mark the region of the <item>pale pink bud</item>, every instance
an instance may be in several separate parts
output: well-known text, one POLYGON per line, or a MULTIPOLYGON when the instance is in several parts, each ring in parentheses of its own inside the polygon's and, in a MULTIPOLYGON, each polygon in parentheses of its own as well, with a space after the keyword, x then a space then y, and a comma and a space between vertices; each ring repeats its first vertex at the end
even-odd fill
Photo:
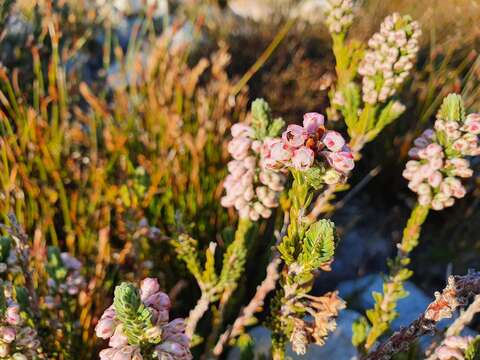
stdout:
POLYGON ((248 216, 250 219, 250 220, 254 221, 258 221, 260 217, 260 214, 254 209, 249 209, 248 216))
POLYGON ((427 156, 430 157, 442 156, 443 158, 443 153, 442 148, 441 146, 435 143, 430 143, 425 149, 427 156))
POLYGON ((117 352, 117 349, 109 348, 102 350, 99 354, 100 360, 112 360, 117 352))
POLYGON ((431 186, 435 188, 439 186, 443 178, 442 175, 439 171, 435 171, 435 172, 431 174, 428 178, 428 182, 431 186))
POLYGON ((279 141, 279 142, 276 143, 272 145, 271 150, 270 157, 275 160, 284 162, 290 160, 291 157, 293 153, 292 150, 279 141))
POLYGON ((103 339, 107 339, 111 337, 113 334, 115 329, 116 323, 112 318, 104 318, 102 317, 97 324, 95 328, 96 336, 103 339))
POLYGON ((169 320, 169 310, 167 309, 161 310, 159 311, 151 307, 149 309, 152 315, 152 323, 156 325, 162 325, 168 322, 169 320))
POLYGON ((477 135, 479 135, 480 133, 480 114, 475 113, 473 114, 469 114, 466 119, 463 126, 462 126, 461 130, 464 131, 477 135))
POLYGON ((123 333, 122 329, 122 325, 118 325, 115 329, 113 335, 110 337, 109 346, 116 348, 124 346, 128 344, 128 339, 123 333))
POLYGON ((21 321, 21 319, 19 313, 20 309, 19 305, 15 304, 8 306, 6 312, 6 321, 11 325, 18 325, 21 321))
POLYGON ((431 202, 431 208, 438 211, 443 209, 444 208, 443 201, 441 201, 438 199, 434 198, 431 202))
POLYGON ((292 124, 287 127, 286 131, 282 134, 282 138, 285 144, 295 148, 302 146, 307 138, 307 134, 303 127, 302 127, 298 125, 292 124))
POLYGON ((263 144, 262 141, 256 140, 252 142, 252 146, 251 147, 254 152, 258 154, 259 153, 262 151, 263 144))
POLYGON ((314 133, 320 128, 324 126, 324 116, 318 113, 312 112, 304 114, 303 121, 303 126, 306 132, 311 134, 314 133))
POLYGON ((233 138, 228 144, 228 150, 229 152, 235 160, 241 160, 245 158, 248 154, 248 150, 249 150, 251 144, 251 140, 245 137, 241 137, 237 138, 233 138))
POLYGON ((314 161, 314 155, 315 157, 313 150, 310 149, 306 147, 302 146, 294 152, 294 156, 292 158, 292 166, 301 171, 306 170, 312 166, 314 161))
POLYGON ((0 330, 0 336, 4 342, 9 343, 13 342, 14 341, 16 336, 16 332, 14 328, 10 327, 1 327, 0 330))
POLYGON ((155 350, 160 353, 164 352, 169 354, 174 358, 180 358, 188 356, 187 358, 191 358, 190 352, 188 348, 178 343, 170 341, 166 341, 164 342, 163 342, 159 345, 155 347, 155 350))
POLYGON ((186 327, 185 320, 181 318, 176 318, 170 322, 165 326, 164 327, 164 331, 166 332, 177 333, 181 333, 185 331, 186 327))
POLYGON ((222 206, 227 208, 232 207, 234 206, 236 198, 231 196, 226 195, 221 198, 220 202, 222 206))
POLYGON ((233 177, 238 178, 242 176, 245 172, 246 170, 242 161, 235 160, 231 160, 233 161, 228 162, 227 166, 229 173, 231 173, 233 177))
POLYGON ((455 141, 452 146, 455 150, 460 152, 461 153, 465 153, 469 148, 469 144, 465 139, 461 138, 455 141))
POLYGON ((429 205, 432 199, 430 195, 428 194, 426 195, 421 195, 418 197, 418 201, 420 205, 425 206, 429 205))
POLYGON ((150 306, 159 311, 165 310, 166 309, 170 309, 171 305, 170 299, 169 299, 168 295, 160 291, 150 296, 143 301, 146 306, 150 306))
POLYGON ((231 128, 231 133, 234 138, 239 137, 252 137, 254 134, 254 130, 248 125, 241 123, 235 123, 231 128))
POLYGON ((351 152, 338 152, 334 153, 326 151, 322 153, 326 158, 330 165, 337 170, 343 173, 347 173, 354 168, 354 163, 353 156, 351 152))
POLYGON ((322 140, 323 142, 329 150, 335 152, 339 151, 344 147, 345 143, 345 141, 341 134, 335 131, 327 131, 322 140))
POLYGON ((140 293, 141 295, 141 299, 142 301, 154 294, 160 290, 160 287, 157 279, 153 278, 145 278, 141 283, 140 293))
POLYGON ((417 193, 420 195, 427 195, 431 194, 431 189, 429 185, 427 184, 423 183, 418 186, 417 193))

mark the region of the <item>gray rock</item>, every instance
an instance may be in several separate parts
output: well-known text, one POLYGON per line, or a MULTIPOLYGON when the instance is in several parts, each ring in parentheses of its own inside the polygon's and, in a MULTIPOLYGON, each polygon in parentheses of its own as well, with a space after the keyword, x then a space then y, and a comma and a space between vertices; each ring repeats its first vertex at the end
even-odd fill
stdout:
MULTIPOLYGON (((356 349, 351 345, 352 325, 355 320, 360 314, 351 310, 343 310, 340 314, 337 320, 337 328, 328 338, 324 346, 310 345, 305 355, 301 356, 294 354, 291 349, 287 349, 287 355, 291 358, 297 360, 332 359, 339 360, 350 360, 355 359, 357 354, 356 349)), ((270 330, 262 326, 257 326, 249 331, 250 336, 254 339, 255 343, 254 353, 256 359, 263 355, 269 358, 271 345, 270 330)), ((238 349, 232 349, 228 355, 227 360, 235 360, 239 359, 239 353, 238 349)))

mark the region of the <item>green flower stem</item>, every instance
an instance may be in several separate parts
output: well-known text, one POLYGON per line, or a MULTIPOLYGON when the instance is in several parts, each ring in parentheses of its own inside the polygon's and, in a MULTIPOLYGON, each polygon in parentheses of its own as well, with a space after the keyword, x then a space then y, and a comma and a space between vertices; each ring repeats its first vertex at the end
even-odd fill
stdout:
POLYGON ((372 324, 365 341, 365 351, 370 350, 375 343, 377 339, 389 329, 391 323, 398 315, 395 309, 398 300, 407 295, 403 286, 404 282, 411 277, 412 273, 407 267, 410 262, 409 256, 411 252, 418 244, 418 240, 421 232, 421 228, 427 217, 430 209, 428 206, 422 206, 417 203, 411 214, 403 233, 401 242, 397 246, 398 248, 397 257, 389 262, 390 272, 383 285, 383 294, 374 294, 375 301, 375 305, 373 309, 367 311, 367 316, 372 324))
POLYGON ((253 226, 253 222, 247 218, 240 218, 237 227, 233 241, 227 248, 224 258, 219 281, 219 290, 224 293, 231 294, 238 287, 238 280, 243 273, 245 266, 246 258, 248 251, 248 242, 253 226))
POLYGON ((228 246, 223 263, 218 286, 218 291, 220 298, 218 312, 214 315, 213 327, 207 343, 209 349, 212 349, 220 333, 226 311, 232 295, 238 286, 240 277, 244 274, 246 259, 250 243, 249 240, 251 237, 254 223, 247 218, 240 218, 233 242, 228 246))
MULTIPOLYGON (((307 225, 305 215, 305 211, 312 201, 312 192, 305 180, 298 171, 292 171, 294 179, 289 195, 291 201, 290 214, 290 223, 287 229, 286 235, 281 241, 279 248, 282 258, 285 262, 285 266, 280 278, 280 288, 276 294, 271 316, 272 336, 272 355, 274 360, 283 360, 285 357, 285 345, 288 339, 286 335, 290 330, 286 327, 282 312, 282 305, 288 302, 291 295, 295 293, 297 287, 292 275, 289 270, 289 265, 293 264, 299 254, 301 247, 301 241, 304 237, 307 225)), ((308 293, 309 289, 303 289, 308 293)))
MULTIPOLYGON (((254 223, 248 219, 241 218, 238 223, 234 238, 227 248, 226 252, 223 259, 222 269, 219 277, 215 276, 213 264, 206 264, 204 273, 200 275, 200 269, 195 262, 195 267, 190 266, 190 270, 197 280, 202 291, 202 294, 195 307, 191 310, 188 318, 186 321, 186 335, 192 338, 198 323, 203 316, 208 310, 211 303, 216 302, 220 298, 222 311, 219 315, 215 322, 216 326, 220 326, 223 321, 223 314, 227 301, 238 286, 238 281, 244 271, 247 253, 248 253, 248 239, 250 238, 254 223)), ((188 251, 195 251, 195 247, 188 251)))

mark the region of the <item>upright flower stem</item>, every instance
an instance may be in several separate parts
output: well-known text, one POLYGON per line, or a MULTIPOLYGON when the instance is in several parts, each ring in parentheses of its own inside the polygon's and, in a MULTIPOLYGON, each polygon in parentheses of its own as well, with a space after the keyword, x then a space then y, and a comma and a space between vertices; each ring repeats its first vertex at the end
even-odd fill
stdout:
MULTIPOLYGON (((188 318, 186 321, 186 335, 190 338, 192 338, 198 323, 203 316, 208 310, 210 304, 216 301, 220 298, 221 311, 216 320, 216 326, 220 326, 223 321, 223 313, 228 300, 238 285, 238 280, 243 273, 245 265, 248 248, 247 240, 249 236, 249 233, 253 226, 253 222, 246 218, 240 218, 237 227, 235 234, 234 239, 228 247, 224 257, 221 273, 217 281, 212 284, 208 284, 203 281, 199 284, 202 290, 202 294, 195 307, 191 310, 188 318)), ((213 333, 219 331, 215 330, 213 333)))
POLYGON ((227 309, 231 296, 238 287, 239 279, 243 274, 245 267, 246 259, 248 252, 249 242, 248 244, 249 233, 253 226, 253 222, 247 218, 240 218, 233 242, 228 246, 222 267, 222 271, 220 276, 219 289, 220 297, 219 308, 213 323, 213 327, 207 342, 209 348, 213 348, 222 327, 225 313, 227 309))
POLYGON ((388 330, 390 324, 396 318, 397 314, 395 310, 398 299, 405 296, 403 285, 404 281, 410 277, 413 273, 406 268, 410 262, 409 256, 411 252, 418 244, 418 240, 421 232, 421 228, 427 217, 430 209, 430 206, 423 206, 417 203, 412 212, 403 231, 402 241, 397 245, 397 256, 389 263, 390 272, 383 285, 383 294, 379 297, 375 297, 376 301, 374 309, 367 311, 367 315, 372 323, 372 327, 369 332, 365 344, 365 351, 370 350, 377 340, 384 332, 388 330))
MULTIPOLYGON (((305 233, 305 211, 312 200, 312 195, 309 190, 309 186, 298 172, 293 171, 294 180, 289 194, 291 199, 290 218, 290 223, 287 229, 286 235, 282 240, 280 246, 284 245, 293 256, 298 245, 299 239, 302 239, 305 233)), ((281 360, 285 358, 285 344, 288 339, 285 337, 284 325, 281 318, 283 316, 282 311, 282 305, 289 301, 290 295, 294 294, 296 285, 292 280, 288 265, 287 263, 281 274, 280 279, 281 288, 275 296, 279 301, 276 305, 276 307, 272 312, 272 317, 274 324, 274 330, 272 334, 272 355, 274 360, 281 360)))

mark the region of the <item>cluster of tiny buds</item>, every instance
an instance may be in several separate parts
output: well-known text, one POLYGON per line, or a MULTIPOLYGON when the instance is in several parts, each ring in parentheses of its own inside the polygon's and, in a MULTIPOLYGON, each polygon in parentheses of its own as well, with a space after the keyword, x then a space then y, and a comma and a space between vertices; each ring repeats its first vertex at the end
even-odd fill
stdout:
POLYGON ((327 184, 334 184, 339 182, 354 168, 354 161, 352 153, 341 134, 335 131, 326 130, 324 116, 317 113, 305 113, 303 120, 303 126, 295 125, 289 125, 281 138, 271 139, 265 142, 263 150, 263 163, 266 168, 278 171, 284 170, 287 168, 293 168, 300 171, 305 171, 317 165, 318 161, 323 163, 325 170, 323 181, 327 184))
POLYGON ((464 359, 465 352, 470 344, 473 340, 473 337, 469 336, 447 336, 442 342, 435 350, 433 354, 427 360, 448 360, 455 359, 460 360, 464 359))
POLYGON ((436 211, 454 205, 454 198, 458 199, 465 196, 466 190, 459 179, 473 176, 473 171, 470 167, 469 161, 463 157, 479 155, 480 151, 478 140, 478 134, 480 134, 480 114, 469 114, 463 123, 456 121, 446 121, 438 118, 435 123, 435 130, 429 129, 414 141, 414 146, 408 153, 414 159, 407 162, 403 175, 409 182, 408 187, 419 195, 418 200, 420 205, 429 206, 436 211))
POLYGON ((0 358, 5 358, 19 360, 33 359, 40 347, 40 343, 38 339, 36 331, 30 327, 25 325, 20 313, 20 306, 6 293, 7 307, 3 318, 1 322, 0 331, 0 358))
POLYGON ((338 33, 342 33, 346 32, 352 23, 354 18, 353 9, 353 4, 352 0, 328 0, 328 8, 326 11, 326 19, 325 21, 328 27, 329 31, 333 34, 338 33))
POLYGON ((229 174, 226 178, 223 185, 226 191, 226 195, 220 200, 223 207, 235 207, 241 218, 249 218, 253 221, 257 221, 260 217, 267 218, 271 217, 272 209, 278 207, 278 199, 280 192, 284 190, 285 177, 283 174, 274 172, 261 166, 262 162, 261 157, 261 151, 265 142, 254 138, 254 131, 252 127, 246 124, 239 123, 232 126, 231 131, 233 138, 228 145, 228 151, 234 159, 228 163, 228 168, 229 174))
MULTIPOLYGON (((169 312, 171 305, 168 295, 161 291, 157 280, 153 278, 147 278, 142 281, 140 289, 140 299, 152 316, 153 327, 146 331, 145 337, 151 340, 154 350, 154 356, 160 360, 168 359, 175 360, 189 360, 193 358, 189 349, 190 340, 185 334, 185 324, 183 319, 176 319, 169 322, 169 312)), ((123 325, 116 316, 116 312, 113 305, 105 310, 98 323, 95 329, 97 336, 103 339, 109 339, 109 344, 110 348, 100 351, 100 360, 142 360, 143 356, 139 345, 129 344, 127 336, 123 333, 123 325)))
MULTIPOLYGON (((67 294, 71 296, 77 295, 81 290, 85 288, 86 284, 85 278, 81 275, 80 271, 82 267, 82 263, 77 259, 66 252, 60 254, 63 265, 67 271, 67 275, 64 281, 60 283, 51 278, 47 279, 47 283, 50 289, 56 290, 59 294, 67 294)), ((52 297, 48 296, 46 300, 47 305, 54 305, 54 301, 52 297)))
POLYGON ((368 43, 369 49, 367 50, 364 58, 358 69, 359 74, 363 76, 362 83, 362 87, 363 99, 365 103, 374 104, 378 102, 384 102, 390 97, 394 95, 397 88, 404 82, 413 66, 419 47, 418 40, 421 35, 419 24, 407 16, 402 16, 395 12, 394 14, 387 16, 382 24, 379 32, 374 34, 368 43))

